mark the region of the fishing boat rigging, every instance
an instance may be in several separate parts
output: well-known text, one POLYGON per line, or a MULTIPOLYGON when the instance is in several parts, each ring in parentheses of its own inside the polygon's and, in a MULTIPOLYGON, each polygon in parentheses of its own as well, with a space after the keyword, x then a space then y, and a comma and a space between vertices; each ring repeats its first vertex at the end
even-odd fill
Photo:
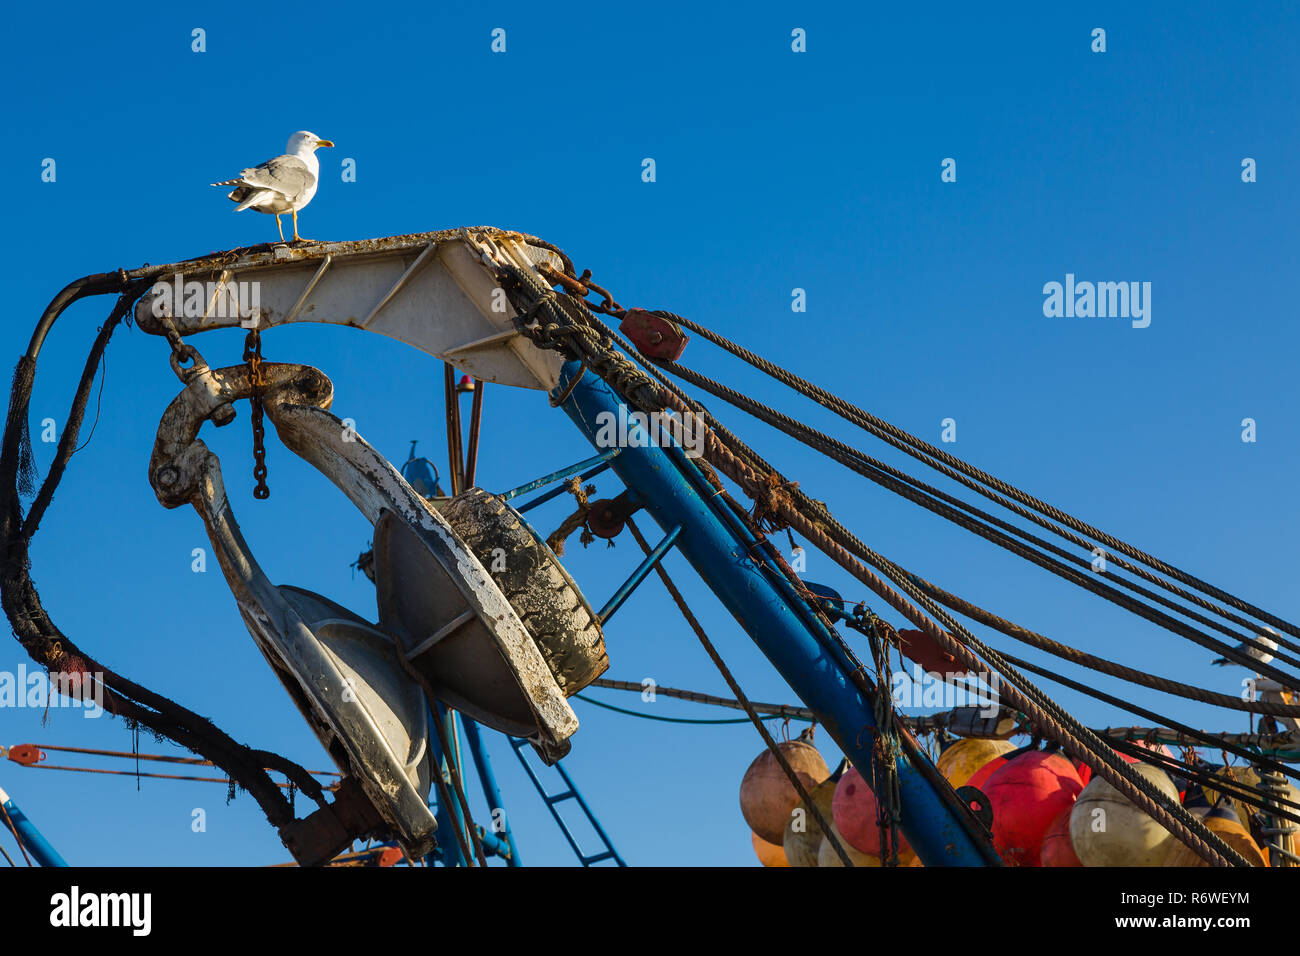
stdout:
MULTIPOLYGON (((16 369, 0 459, 0 596, 19 642, 41 666, 101 685, 108 711, 170 738, 220 769, 252 795, 300 864, 326 863, 362 837, 383 837, 412 859, 519 860, 513 836, 476 825, 469 813, 458 734, 465 732, 490 807, 500 802, 477 740, 481 727, 510 736, 517 754, 559 767, 579 728, 569 699, 590 686, 609 686, 603 630, 634 588, 655 573, 679 609, 766 745, 778 776, 817 822, 833 858, 854 866, 853 851, 800 775, 663 568, 664 554, 681 553, 801 699, 798 715, 815 721, 846 756, 845 774, 867 780, 880 860, 912 851, 923 865, 999 865, 1025 848, 1005 845, 995 800, 946 779, 891 696, 893 658, 977 676, 1006 710, 989 725, 964 712, 944 727, 980 740, 1026 734, 1037 760, 1068 758, 1211 866, 1248 865, 1247 857, 1142 766, 1221 790, 1258 812, 1274 866, 1293 863, 1300 803, 1285 781, 1296 776, 1300 627, 978 469, 690 319, 666 311, 624 307, 550 242, 516 232, 480 227, 356 242, 258 246, 177 263, 87 277, 68 285, 45 310, 16 369), (74 450, 99 361, 114 331, 126 320, 167 341, 181 391, 162 416, 148 474, 161 505, 196 509, 250 634, 343 776, 331 787, 285 758, 241 744, 184 706, 105 667, 54 624, 36 592, 28 550, 74 450), (1069 646, 979 607, 880 554, 722 422, 687 386, 744 412, 863 477, 1028 562, 1257 675, 1259 694, 1246 700, 1144 672, 1069 646), (376 582, 376 621, 302 586, 271 586, 241 535, 225 491, 221 464, 199 437, 206 424, 229 425, 243 401, 252 409, 258 497, 267 497, 264 418, 285 445, 329 478, 374 527, 374 546, 357 564, 376 582), (269 330, 299 322, 333 323, 391 337, 442 360, 447 401, 449 496, 432 462, 411 456, 400 471, 332 409, 332 384, 323 369, 262 358, 269 330), (593 445, 594 456, 497 495, 477 485, 476 464, 484 382, 542 391, 593 445), (38 489, 34 482, 26 419, 38 357, 49 329, 71 302, 90 295, 117 296, 92 345, 54 461, 38 489), (682 363, 692 337, 718 348, 1001 509, 996 515, 682 363), (1259 733, 1231 735, 1201 731, 991 647, 959 617, 1077 665, 1159 692, 1258 717, 1259 733), (1152 740, 1223 749, 1251 761, 1260 786, 1238 787, 1194 761, 1136 745, 1126 733, 1086 727, 1027 676, 1031 672, 1150 719, 1152 740), (565 536, 581 529, 585 536, 632 536, 644 557, 621 588, 596 609, 558 560, 565 536), (776 544, 775 533, 796 534, 871 593, 870 606, 803 579, 776 544), (193 341, 200 333, 226 329, 246 334, 244 365, 210 369, 193 341), (567 490, 578 509, 559 535, 543 540, 525 514, 567 490), (592 503, 583 483, 610 470, 626 490, 592 503), (317 807, 302 819, 271 772, 281 775, 317 807), (473 395, 468 440, 461 423, 460 395, 473 395), (641 533, 637 514, 660 526, 658 541, 641 533)), ((550 809, 571 798, 595 819, 566 774, 567 788, 545 798, 550 809)), ((601 829, 607 850, 577 856, 586 863, 620 859, 601 829)))

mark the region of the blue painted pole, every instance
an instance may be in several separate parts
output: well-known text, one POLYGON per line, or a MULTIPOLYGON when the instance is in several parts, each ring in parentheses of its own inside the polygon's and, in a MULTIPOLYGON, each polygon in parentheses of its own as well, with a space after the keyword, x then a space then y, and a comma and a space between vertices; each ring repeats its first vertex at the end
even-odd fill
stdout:
POLYGON ((493 837, 504 845, 505 852, 497 852, 506 859, 509 867, 517 867, 522 865, 501 795, 487 751, 483 743, 478 724, 472 718, 462 715, 467 745, 477 773, 494 823, 497 810, 501 813, 502 831, 485 833, 484 842, 486 849, 488 837, 493 837))
POLYGON ((4 790, 0 788, 0 802, 17 832, 23 846, 40 865, 46 867, 68 867, 66 862, 8 795, 4 790))
MULTIPOLYGON (((435 728, 430 726, 429 745, 432 759, 431 764, 432 772, 441 774, 446 784, 446 791, 452 795, 451 806, 445 806, 439 791, 435 812, 436 834, 441 852, 441 861, 444 866, 452 867, 469 865, 461 851, 457 831, 463 832, 463 826, 450 778, 446 772, 446 762, 449 756, 443 752, 440 739, 435 728)), ((440 704, 430 708, 429 721, 443 721, 447 711, 440 704)))
MULTIPOLYGON (((700 494, 706 480, 680 449, 657 448, 625 409, 620 417, 621 398, 600 378, 586 374, 562 406, 597 449, 601 426, 629 420, 629 442, 610 465, 662 529, 682 528, 674 543, 808 707, 865 779, 872 780, 872 755, 877 736, 873 704, 851 683, 852 666, 830 633, 779 572, 755 563, 750 554, 759 553, 753 537, 712 493, 700 494)), ((903 755, 898 761, 903 832, 926 866, 985 866, 997 859, 987 841, 982 847, 929 779, 903 755)), ((579 370, 578 362, 565 363, 556 396, 579 370)))

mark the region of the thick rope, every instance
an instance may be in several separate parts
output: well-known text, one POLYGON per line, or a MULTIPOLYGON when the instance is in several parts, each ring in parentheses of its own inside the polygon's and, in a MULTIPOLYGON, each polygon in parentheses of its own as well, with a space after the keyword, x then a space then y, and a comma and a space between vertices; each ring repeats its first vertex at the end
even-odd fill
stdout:
MULTIPOLYGON (((1182 808, 1165 805, 1164 798, 1150 783, 1129 769, 1098 738, 1059 709, 1032 684, 950 618, 950 626, 1011 682, 1009 697, 1024 712, 1054 736, 1074 757, 1098 763, 1094 770, 1213 865, 1247 864, 1239 855, 1182 808), (1086 745, 1074 735, 1081 732, 1086 745), (1072 724, 1072 733, 1062 725, 1072 724)), ((659 391, 644 372, 600 342, 592 325, 562 325, 552 322, 527 331, 540 345, 587 357, 588 366, 645 411, 669 409, 685 413, 690 408, 659 391)), ((973 653, 851 556, 839 544, 796 509, 782 506, 779 516, 862 581, 973 670, 983 669, 973 653)), ((754 471, 727 449, 713 432, 706 430, 705 457, 735 481, 756 501, 761 501, 769 478, 754 471)), ((867 550, 898 585, 943 618, 948 617, 908 582, 903 572, 867 550)), ((569 297, 557 297, 556 301, 585 313, 585 306, 569 297)))
MULTIPOLYGON (((1259 618, 1300 638, 1300 628, 1117 539, 1026 493, 871 414, 708 329, 678 315, 663 311, 655 313, 697 333, 753 366, 918 460, 959 480, 935 463, 945 463, 960 474, 968 476, 1047 516, 1124 554, 1220 600, 1239 610, 1259 618)), ((975 486, 963 481, 967 486, 993 500, 1001 501, 975 486)), ((1300 652, 1300 645, 1283 640, 1278 642, 1300 652)))
POLYGON ((1238 696, 1220 693, 1158 676, 1092 655, 1022 627, 995 615, 920 578, 915 578, 916 583, 929 596, 958 613, 1024 643, 1080 666, 1169 694, 1225 708, 1276 716, 1300 716, 1300 706, 1258 701, 1244 701, 1238 696))
MULTIPOLYGON (((1150 608, 1099 580, 1095 574, 1081 573, 981 523, 997 525, 1061 556, 1081 568, 1089 568, 1089 562, 885 465, 863 453, 689 369, 673 363, 659 364, 695 385, 705 389, 779 429, 860 474, 1061 577, 1167 629, 1229 659, 1255 668, 1286 686, 1300 690, 1300 678, 1248 656, 1244 646, 1260 646, 1258 638, 1239 633, 1112 573, 1106 576, 1126 588, 1238 640, 1244 647, 1233 647, 1163 613, 1150 608), (946 500, 981 520, 974 519, 941 502, 946 500)), ((1300 659, 1274 650, 1275 658, 1300 666, 1300 659)), ((760 489, 760 507, 766 504, 766 494, 760 489)))

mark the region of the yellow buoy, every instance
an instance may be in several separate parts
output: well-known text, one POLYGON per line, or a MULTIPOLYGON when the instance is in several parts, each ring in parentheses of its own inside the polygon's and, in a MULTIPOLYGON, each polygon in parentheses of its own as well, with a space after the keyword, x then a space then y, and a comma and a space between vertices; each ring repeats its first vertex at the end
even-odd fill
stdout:
MULTIPOLYGON (((1076 854, 1084 867, 1125 867, 1158 866, 1163 863, 1173 837, 1167 830, 1101 777, 1095 777, 1081 792, 1071 812, 1070 823, 1070 838, 1076 854)), ((1167 774, 1150 764, 1136 763, 1129 768, 1145 777, 1173 802, 1178 803, 1178 791, 1167 774)))
MULTIPOLYGON (((808 810, 803 801, 799 801, 786 823, 783 841, 784 854, 790 866, 800 868, 818 866, 819 849, 823 839, 823 833, 815 815, 808 810)), ((837 781, 829 778, 810 790, 810 795, 825 819, 829 822, 833 820, 832 803, 837 781)))
POLYGON ((966 738, 953 743, 940 754, 936 762, 936 767, 954 788, 964 786, 974 774, 992 759, 1016 749, 1012 741, 966 738))
POLYGON ((751 833, 752 843, 756 854, 761 864, 765 867, 784 868, 790 865, 781 846, 774 845, 763 840, 756 834, 751 833))
MULTIPOLYGON (((1260 788, 1260 779, 1254 768, 1248 765, 1228 767, 1220 767, 1214 775, 1234 782, 1239 789, 1248 788, 1258 797, 1262 798, 1267 795, 1260 788)), ((1251 833, 1250 822, 1257 814, 1266 812, 1262 808, 1247 804, 1236 798, 1230 793, 1221 793, 1208 786, 1204 790, 1207 798, 1213 803, 1222 795, 1230 802, 1241 824, 1251 833)), ((1284 848, 1294 853, 1300 843, 1300 839, 1295 835, 1277 837, 1284 848)), ((1300 804, 1300 791, 1292 784, 1288 784, 1288 789, 1284 799, 1300 804)), ((1290 822, 1283 820, 1283 826, 1290 822)))
MULTIPOLYGON (((1235 784, 1237 789, 1257 790, 1261 779, 1250 765, 1224 766, 1217 769, 1214 776, 1235 784)), ((1246 824, 1254 813, 1259 812, 1258 808, 1248 805, 1237 799, 1230 793, 1226 793, 1216 790, 1211 786, 1204 786, 1205 796, 1211 806, 1217 804, 1221 797, 1227 797, 1238 817, 1240 822, 1246 824)))
MULTIPOLYGON (((1269 866, 1265 856, 1228 802, 1224 801, 1204 817, 1205 825, 1245 858, 1253 866, 1269 866)), ((1163 863, 1167 867, 1208 867, 1209 863, 1180 841, 1174 840, 1163 863)))
MULTIPOLYGON (((799 800, 799 795, 772 753, 765 749, 751 764, 744 776, 740 789, 740 803, 743 816, 752 831, 765 841, 778 845, 782 843, 786 823, 799 800)), ((808 792, 831 775, 823 756, 810 741, 806 731, 798 740, 779 742, 778 747, 808 792)))

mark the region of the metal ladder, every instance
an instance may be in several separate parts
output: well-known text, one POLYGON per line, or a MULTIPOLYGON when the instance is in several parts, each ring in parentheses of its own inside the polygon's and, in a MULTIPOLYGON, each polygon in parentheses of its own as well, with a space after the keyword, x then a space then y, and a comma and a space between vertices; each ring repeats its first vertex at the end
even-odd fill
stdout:
POLYGON ((522 738, 509 737, 511 745, 525 771, 544 801, 561 831, 584 868, 611 858, 620 867, 627 867, 571 778, 560 762, 552 765, 563 781, 564 789, 554 794, 548 794, 543 783, 526 758, 524 750, 530 748, 528 741, 522 738), (581 810, 604 845, 603 851, 590 855, 584 855, 573 834, 557 809, 557 805, 569 799, 576 800, 581 810))

